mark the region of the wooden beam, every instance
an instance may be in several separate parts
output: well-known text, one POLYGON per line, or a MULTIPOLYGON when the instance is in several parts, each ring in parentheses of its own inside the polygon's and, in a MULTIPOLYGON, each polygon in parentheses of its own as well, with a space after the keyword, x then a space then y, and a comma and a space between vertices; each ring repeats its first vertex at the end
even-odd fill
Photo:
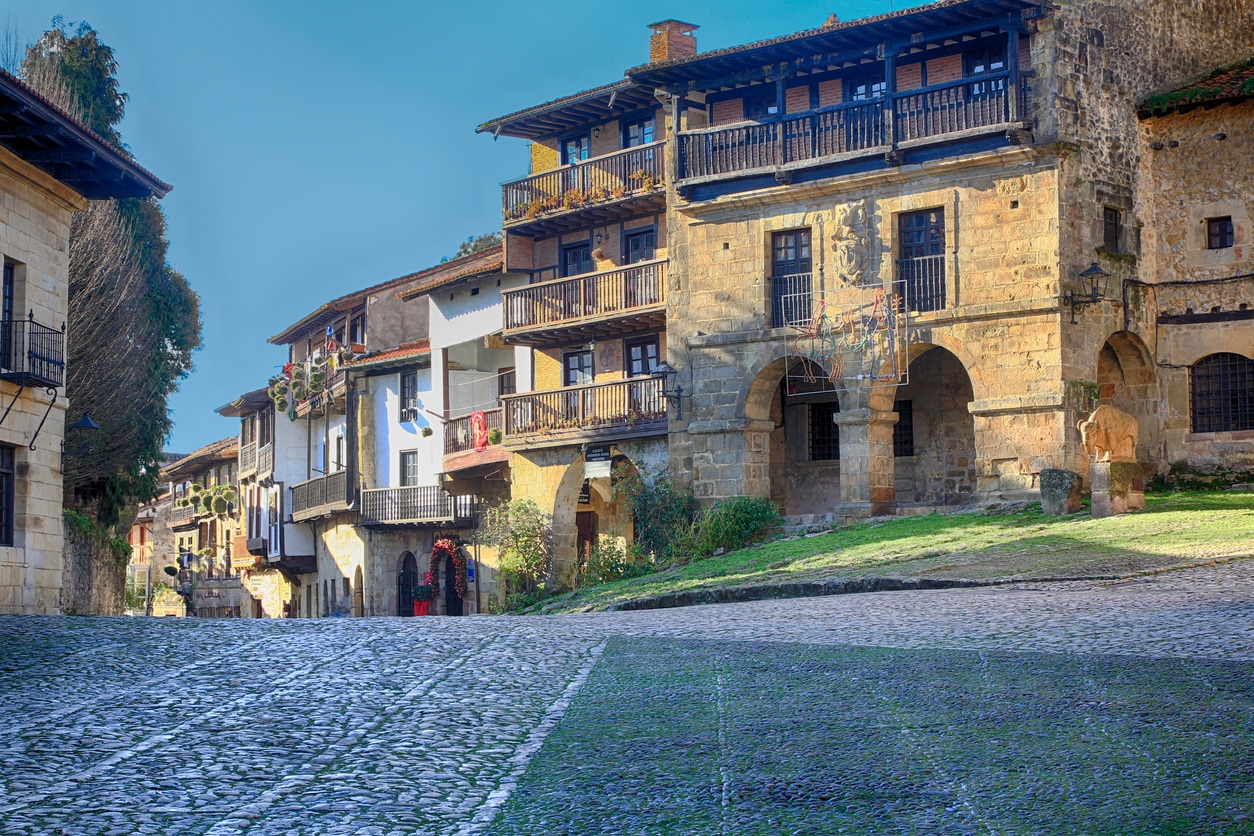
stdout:
POLYGON ((94 162, 96 158, 95 152, 86 150, 74 149, 32 151, 22 155, 25 160, 29 162, 94 162))

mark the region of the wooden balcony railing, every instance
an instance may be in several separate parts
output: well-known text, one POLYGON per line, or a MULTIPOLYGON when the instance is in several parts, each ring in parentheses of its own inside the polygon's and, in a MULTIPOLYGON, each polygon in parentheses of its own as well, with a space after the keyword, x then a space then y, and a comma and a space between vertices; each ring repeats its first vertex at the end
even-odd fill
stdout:
POLYGON ((584 319, 598 318, 658 307, 665 304, 667 261, 662 259, 635 264, 609 271, 589 274, 510 289, 503 292, 506 336, 512 331, 550 327, 584 319))
POLYGON ((254 442, 249 444, 243 445, 239 448, 239 477, 249 476, 257 470, 257 446, 254 442))
POLYGON ((180 506, 176 505, 172 508, 171 519, 172 524, 179 524, 189 522, 196 516, 194 509, 190 506, 180 506))
POLYGON ((882 151, 898 147, 900 143, 1008 123, 1027 110, 1023 94, 1013 109, 1009 73, 996 73, 898 93, 886 97, 846 103, 799 115, 778 117, 770 120, 683 132, 679 135, 680 179, 703 178, 776 167, 860 151, 882 151))
POLYGON ((309 511, 330 506, 347 506, 350 500, 348 487, 347 470, 342 470, 337 472, 293 485, 291 489, 292 495, 292 513, 293 517, 309 511))
POLYGON ((266 476, 273 472, 274 468, 274 452, 273 443, 268 443, 258 448, 257 457, 256 472, 261 476, 266 476))
MULTIPOLYGON (((450 420, 444 426, 444 456, 474 450, 474 434, 469 415, 450 420)), ((489 432, 493 429, 502 430, 503 410, 499 408, 492 410, 485 410, 484 414, 487 428, 489 432)))
POLYGON ((658 377, 638 377, 631 379, 508 396, 504 397, 505 440, 540 434, 578 434, 586 432, 613 435, 629 431, 657 429, 666 431, 667 403, 663 395, 663 380, 658 377))
POLYGON ((410 487, 371 489, 362 490, 361 523, 366 524, 440 524, 473 520, 480 500, 474 496, 452 496, 437 486, 410 487))
POLYGON ((35 322, 33 309, 28 318, 0 320, 0 378, 26 384, 55 388, 63 386, 65 370, 65 328, 55 329, 35 322))
POLYGON ((503 218, 506 225, 514 224, 662 190, 665 177, 664 141, 633 147, 503 184, 503 218))

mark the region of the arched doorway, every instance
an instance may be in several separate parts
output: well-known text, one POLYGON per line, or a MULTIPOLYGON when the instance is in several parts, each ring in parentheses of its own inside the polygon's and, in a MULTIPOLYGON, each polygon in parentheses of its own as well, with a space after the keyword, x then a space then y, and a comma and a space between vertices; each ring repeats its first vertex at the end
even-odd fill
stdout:
POLYGON ((397 615, 405 617, 414 615, 412 589, 419 584, 420 578, 416 559, 412 553, 406 551, 401 559, 397 585, 397 615))
POLYGON ((1148 349, 1138 336, 1128 331, 1120 331, 1113 334, 1106 340, 1098 354, 1097 375, 1099 403, 1111 405, 1135 417, 1139 426, 1137 453, 1138 460, 1151 462, 1159 459, 1161 452, 1159 409, 1160 399, 1156 369, 1148 349))
POLYGON ((352 594, 352 617, 362 617, 364 613, 363 567, 358 566, 355 571, 352 594))
MULTIPOLYGON (((751 386, 745 404, 745 418, 750 427, 745 453, 746 472, 755 466, 767 476, 767 484, 756 486, 774 501, 785 515, 822 514, 831 512, 841 501, 840 429, 836 421, 840 411, 839 396, 824 367, 816 361, 787 356, 768 364, 758 375, 751 386), (764 436, 760 441, 752 436, 759 432, 764 436)), ((753 486, 747 479, 746 492, 753 486)))
POLYGON ((892 409, 899 416, 893 432, 894 480, 896 499, 899 505, 944 506, 963 505, 975 500, 978 480, 974 420, 968 405, 975 399, 971 379, 959 358, 945 348, 912 346, 913 357, 908 368, 907 382, 895 389, 892 409))
POLYGON ((443 585, 445 609, 444 614, 450 616, 462 616, 464 612, 463 608, 464 604, 463 599, 457 594, 455 578, 456 577, 455 564, 452 556, 446 556, 442 562, 443 585))

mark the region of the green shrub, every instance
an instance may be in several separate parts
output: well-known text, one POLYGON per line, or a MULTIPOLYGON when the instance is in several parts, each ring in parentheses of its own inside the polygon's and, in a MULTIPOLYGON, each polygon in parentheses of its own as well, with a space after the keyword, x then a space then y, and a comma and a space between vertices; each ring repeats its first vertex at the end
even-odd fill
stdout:
POLYGON ((614 480, 615 496, 626 496, 635 522, 635 540, 633 551, 637 559, 646 559, 653 565, 665 566, 671 563, 685 563, 690 559, 694 543, 693 534, 693 516, 694 502, 691 489, 680 489, 667 472, 656 473, 651 479, 645 479, 637 471, 620 469, 614 480))
POLYGON ((742 548, 760 536, 768 529, 779 525, 782 521, 778 506, 768 498, 740 496, 721 500, 700 514, 694 526, 695 551, 702 556, 708 556, 720 548, 729 551, 742 548))
POLYGON ((655 570, 655 565, 649 557, 636 554, 628 555, 618 544, 617 538, 603 536, 590 548, 584 572, 584 583, 594 585, 629 578, 638 577, 649 574, 655 570))
POLYGON ((548 575, 552 550, 552 521, 550 516, 542 512, 533 501, 526 499, 514 499, 508 503, 485 509, 477 533, 478 540, 497 550, 501 577, 508 592, 534 592, 548 575))

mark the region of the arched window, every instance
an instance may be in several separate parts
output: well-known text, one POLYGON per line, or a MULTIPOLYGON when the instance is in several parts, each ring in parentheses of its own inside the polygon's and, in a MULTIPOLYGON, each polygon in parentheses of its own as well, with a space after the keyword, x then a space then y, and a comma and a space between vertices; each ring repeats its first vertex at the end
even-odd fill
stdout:
POLYGON ((1232 353, 1212 354, 1200 360, 1190 368, 1191 426, 1193 432, 1222 432, 1254 429, 1254 360, 1232 353))

